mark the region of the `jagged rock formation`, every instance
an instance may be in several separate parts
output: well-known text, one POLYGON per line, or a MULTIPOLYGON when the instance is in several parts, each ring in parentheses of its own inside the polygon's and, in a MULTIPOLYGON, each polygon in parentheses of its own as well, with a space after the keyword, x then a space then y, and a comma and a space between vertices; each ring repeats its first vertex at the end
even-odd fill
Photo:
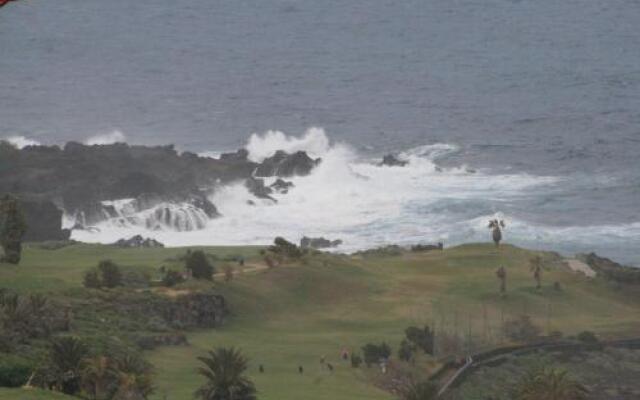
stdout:
POLYGON ((245 180, 245 186, 248 190, 251 193, 258 198, 267 199, 276 202, 277 200, 272 197, 273 190, 269 187, 266 186, 263 179, 259 179, 251 177, 245 180))
POLYGON ((299 151, 293 154, 288 154, 281 150, 276 152, 273 156, 265 159, 257 168, 254 174, 257 177, 269 177, 276 176, 281 177, 302 176, 307 175, 321 162, 320 158, 314 160, 308 156, 305 152, 299 151))
POLYGON ((294 187, 294 183, 278 178, 275 182, 270 185, 270 188, 279 193, 284 194, 288 193, 289 189, 294 187))
POLYGON ((165 245, 151 238, 144 238, 140 235, 136 235, 128 239, 121 239, 114 243, 114 246, 125 248, 160 248, 165 245))
POLYGON ((388 154, 384 156, 382 162, 378 165, 383 166, 406 166, 409 162, 401 160, 394 155, 392 154, 388 154))
POLYGON ((280 150, 260 164, 249 160, 247 150, 241 149, 234 153, 223 154, 219 159, 199 156, 190 152, 179 153, 171 146, 133 146, 123 143, 90 146, 69 141, 63 148, 56 146, 28 146, 20 149, 0 140, 0 193, 12 193, 25 198, 35 198, 42 203, 25 205, 25 213, 29 224, 28 240, 59 240, 68 238, 68 233, 61 229, 60 211, 76 218, 74 229, 90 229, 93 225, 106 220, 119 226, 134 225, 152 229, 195 230, 204 228, 208 220, 219 215, 217 209, 207 198, 207 190, 230 182, 246 180, 251 191, 259 197, 268 198, 273 191, 286 192, 288 184, 277 183, 271 189, 252 177, 307 175, 321 160, 313 160, 304 151, 290 155, 280 150))
POLYGON ((304 236, 300 242, 300 247, 303 248, 321 249, 337 247, 343 243, 343 241, 339 239, 337 240, 328 240, 323 237, 315 238, 311 238, 304 236))

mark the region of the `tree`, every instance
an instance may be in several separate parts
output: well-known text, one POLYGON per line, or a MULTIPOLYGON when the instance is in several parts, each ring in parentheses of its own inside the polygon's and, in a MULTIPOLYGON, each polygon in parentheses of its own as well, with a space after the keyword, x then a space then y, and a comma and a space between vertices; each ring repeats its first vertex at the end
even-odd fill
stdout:
POLYGON ((415 349, 415 345, 414 347, 408 340, 404 339, 400 342, 400 346, 398 350, 398 358, 403 361, 410 362, 413 358, 413 353, 415 349))
POLYGON ((368 367, 383 360, 388 359, 391 355, 391 348, 384 341, 379 345, 368 343, 362 348, 363 352, 364 361, 367 366, 368 367))
POLYGON ((162 279, 162 284, 167 287, 172 287, 184 281, 184 278, 181 273, 178 272, 170 269, 165 271, 165 273, 162 279))
POLYGON ((101 400, 109 398, 112 391, 112 386, 114 382, 116 373, 111 359, 105 356, 100 356, 84 360, 82 368, 82 386, 91 399, 97 400, 101 400))
POLYGON ((588 392, 584 386, 571 378, 566 370, 545 367, 530 370, 520 381, 515 391, 517 400, 583 400, 587 398, 588 392))
POLYGON ((198 250, 191 252, 187 253, 185 260, 185 268, 191 271, 192 276, 196 279, 200 279, 213 280, 214 268, 203 251, 198 250))
POLYGON ((495 220, 490 220, 488 227, 488 228, 492 230, 492 237, 496 247, 498 247, 502 238, 502 233, 501 229, 505 228, 506 226, 503 220, 493 219, 495 220))
POLYGON ((500 266, 496 272, 497 277, 500 281, 500 293, 504 296, 506 293, 507 274, 506 269, 502 265, 501 268, 500 266))
POLYGON ((405 335, 409 342, 413 343, 416 347, 421 349, 427 354, 433 355, 434 351, 434 333, 427 324, 422 329, 417 327, 408 327, 405 331, 405 335))
POLYGON ((80 388, 82 365, 88 354, 88 349, 82 341, 74 337, 62 337, 52 341, 45 373, 48 378, 48 386, 52 386, 63 393, 72 395, 78 392, 80 388))
POLYGON ((27 227, 24 216, 19 206, 17 199, 9 195, 5 195, 0 201, 0 244, 3 248, 4 252, 4 256, 0 258, 0 262, 5 262, 14 264, 18 264, 21 258, 22 240, 27 230, 27 227))
POLYGON ((98 268, 100 275, 102 286, 109 288, 114 288, 122 285, 122 274, 120 270, 119 266, 110 260, 104 260, 99 263, 98 268))
POLYGON ((530 270, 533 274, 534 279, 536 282, 536 289, 539 290, 541 289, 541 283, 543 267, 543 261, 541 257, 539 256, 534 256, 530 261, 530 270))
POLYGON ((195 393, 196 398, 203 400, 256 400, 256 390, 254 385, 244 374, 248 366, 248 361, 239 351, 234 348, 218 348, 212 351, 209 351, 207 356, 197 358, 205 366, 198 369, 198 373, 204 377, 206 381, 195 393))
POLYGON ((84 287, 89 288, 97 289, 101 288, 102 284, 102 283, 97 270, 93 269, 90 270, 85 272, 83 279, 83 283, 84 287))
POLYGON ((436 398, 438 390, 436 386, 432 382, 426 381, 415 383, 410 385, 403 395, 403 400, 431 400, 436 398))
POLYGON ((128 354, 123 356, 116 361, 116 376, 117 388, 111 400, 145 400, 153 391, 152 382, 150 372, 150 365, 138 356, 133 354, 128 354))

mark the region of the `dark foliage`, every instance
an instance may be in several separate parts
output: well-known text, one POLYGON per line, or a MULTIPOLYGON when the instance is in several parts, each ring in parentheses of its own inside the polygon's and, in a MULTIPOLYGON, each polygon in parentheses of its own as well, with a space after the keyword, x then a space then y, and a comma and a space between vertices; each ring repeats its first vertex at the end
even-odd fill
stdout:
POLYGON ((183 276, 180 272, 172 270, 167 270, 164 275, 162 279, 162 285, 168 287, 172 287, 184 281, 184 277, 183 276))
POLYGON ((19 263, 21 258, 22 242, 23 238, 26 233, 27 229, 25 218, 16 198, 12 196, 6 195, 0 201, 0 244, 4 251, 4 256, 0 258, 0 262, 5 262, 15 264, 19 263))
POLYGON ((204 252, 200 250, 195 250, 197 251, 188 252, 185 258, 185 268, 191 272, 193 278, 198 279, 212 280, 215 269, 204 252))
POLYGON ((380 362, 381 360, 385 360, 389 358, 391 354, 391 350, 390 346, 383 342, 378 345, 370 343, 365 345, 362 349, 365 364, 369 367, 374 364, 380 362))
POLYGON ((434 332, 429 328, 431 327, 425 325, 422 329, 414 326, 408 327, 405 331, 405 335, 408 341, 416 347, 420 349, 427 354, 433 355, 434 351, 434 332))

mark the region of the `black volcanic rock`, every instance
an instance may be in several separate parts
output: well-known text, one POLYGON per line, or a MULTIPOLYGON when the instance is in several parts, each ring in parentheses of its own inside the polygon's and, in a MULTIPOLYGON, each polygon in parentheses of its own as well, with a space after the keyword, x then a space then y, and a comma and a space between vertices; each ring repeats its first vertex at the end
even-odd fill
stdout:
POLYGON ((257 177, 269 177, 276 176, 280 177, 303 176, 307 175, 321 162, 320 158, 314 160, 308 156, 306 152, 300 151, 290 154, 280 150, 271 157, 265 159, 256 169, 254 175, 257 177))
POLYGON ((113 245, 117 247, 128 248, 161 248, 165 245, 151 238, 144 238, 140 235, 136 235, 128 239, 121 239, 114 243, 113 245))
POLYGON ((246 149, 240 149, 233 153, 225 153, 221 154, 220 159, 221 161, 242 162, 247 162, 249 153, 246 149))
POLYGON ((70 231, 66 229, 62 229, 62 211, 55 206, 51 201, 45 201, 20 199, 19 203, 25 217, 27 229, 24 239, 26 241, 61 241, 69 239, 70 231))
POLYGON ((269 186, 271 188, 277 192, 282 194, 286 194, 290 188, 294 187, 294 183, 278 178, 276 181, 269 186))
POLYGON ((249 192, 259 198, 268 199, 273 201, 277 201, 270 195, 274 192, 270 187, 265 186, 264 179, 258 179, 251 177, 245 180, 245 185, 249 191, 249 192))
POLYGON ((406 166, 409 162, 401 160, 394 155, 392 154, 388 154, 384 156, 382 162, 378 165, 381 166, 406 166))

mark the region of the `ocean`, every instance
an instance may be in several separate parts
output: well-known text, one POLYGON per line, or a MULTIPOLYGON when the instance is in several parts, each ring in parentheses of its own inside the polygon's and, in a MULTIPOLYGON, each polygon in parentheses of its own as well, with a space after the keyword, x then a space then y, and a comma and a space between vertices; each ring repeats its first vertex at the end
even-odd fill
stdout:
MULTIPOLYGON (((305 150, 325 160, 311 176, 295 178, 296 187, 273 203, 246 204, 248 194, 240 184, 217 188, 212 199, 224 216, 197 232, 144 232, 174 245, 267 243, 276 233, 296 241, 303 235, 343 239, 343 251, 394 243, 443 242, 447 245, 490 239, 487 220, 496 216, 506 219, 505 241, 519 245, 556 250, 566 254, 591 251, 640 267, 640 2, 636 0, 588 1, 519 0, 295 1, 129 1, 17 0, 0 9, 0 137, 19 143, 61 144, 70 140, 94 143, 176 144, 179 149, 212 155, 246 146, 257 161, 276 149, 305 150), (410 162, 405 168, 375 166, 382 155, 393 152, 410 162)), ((76 238, 92 241, 108 241, 132 234, 137 228, 104 227, 98 235, 75 233, 76 238)))

